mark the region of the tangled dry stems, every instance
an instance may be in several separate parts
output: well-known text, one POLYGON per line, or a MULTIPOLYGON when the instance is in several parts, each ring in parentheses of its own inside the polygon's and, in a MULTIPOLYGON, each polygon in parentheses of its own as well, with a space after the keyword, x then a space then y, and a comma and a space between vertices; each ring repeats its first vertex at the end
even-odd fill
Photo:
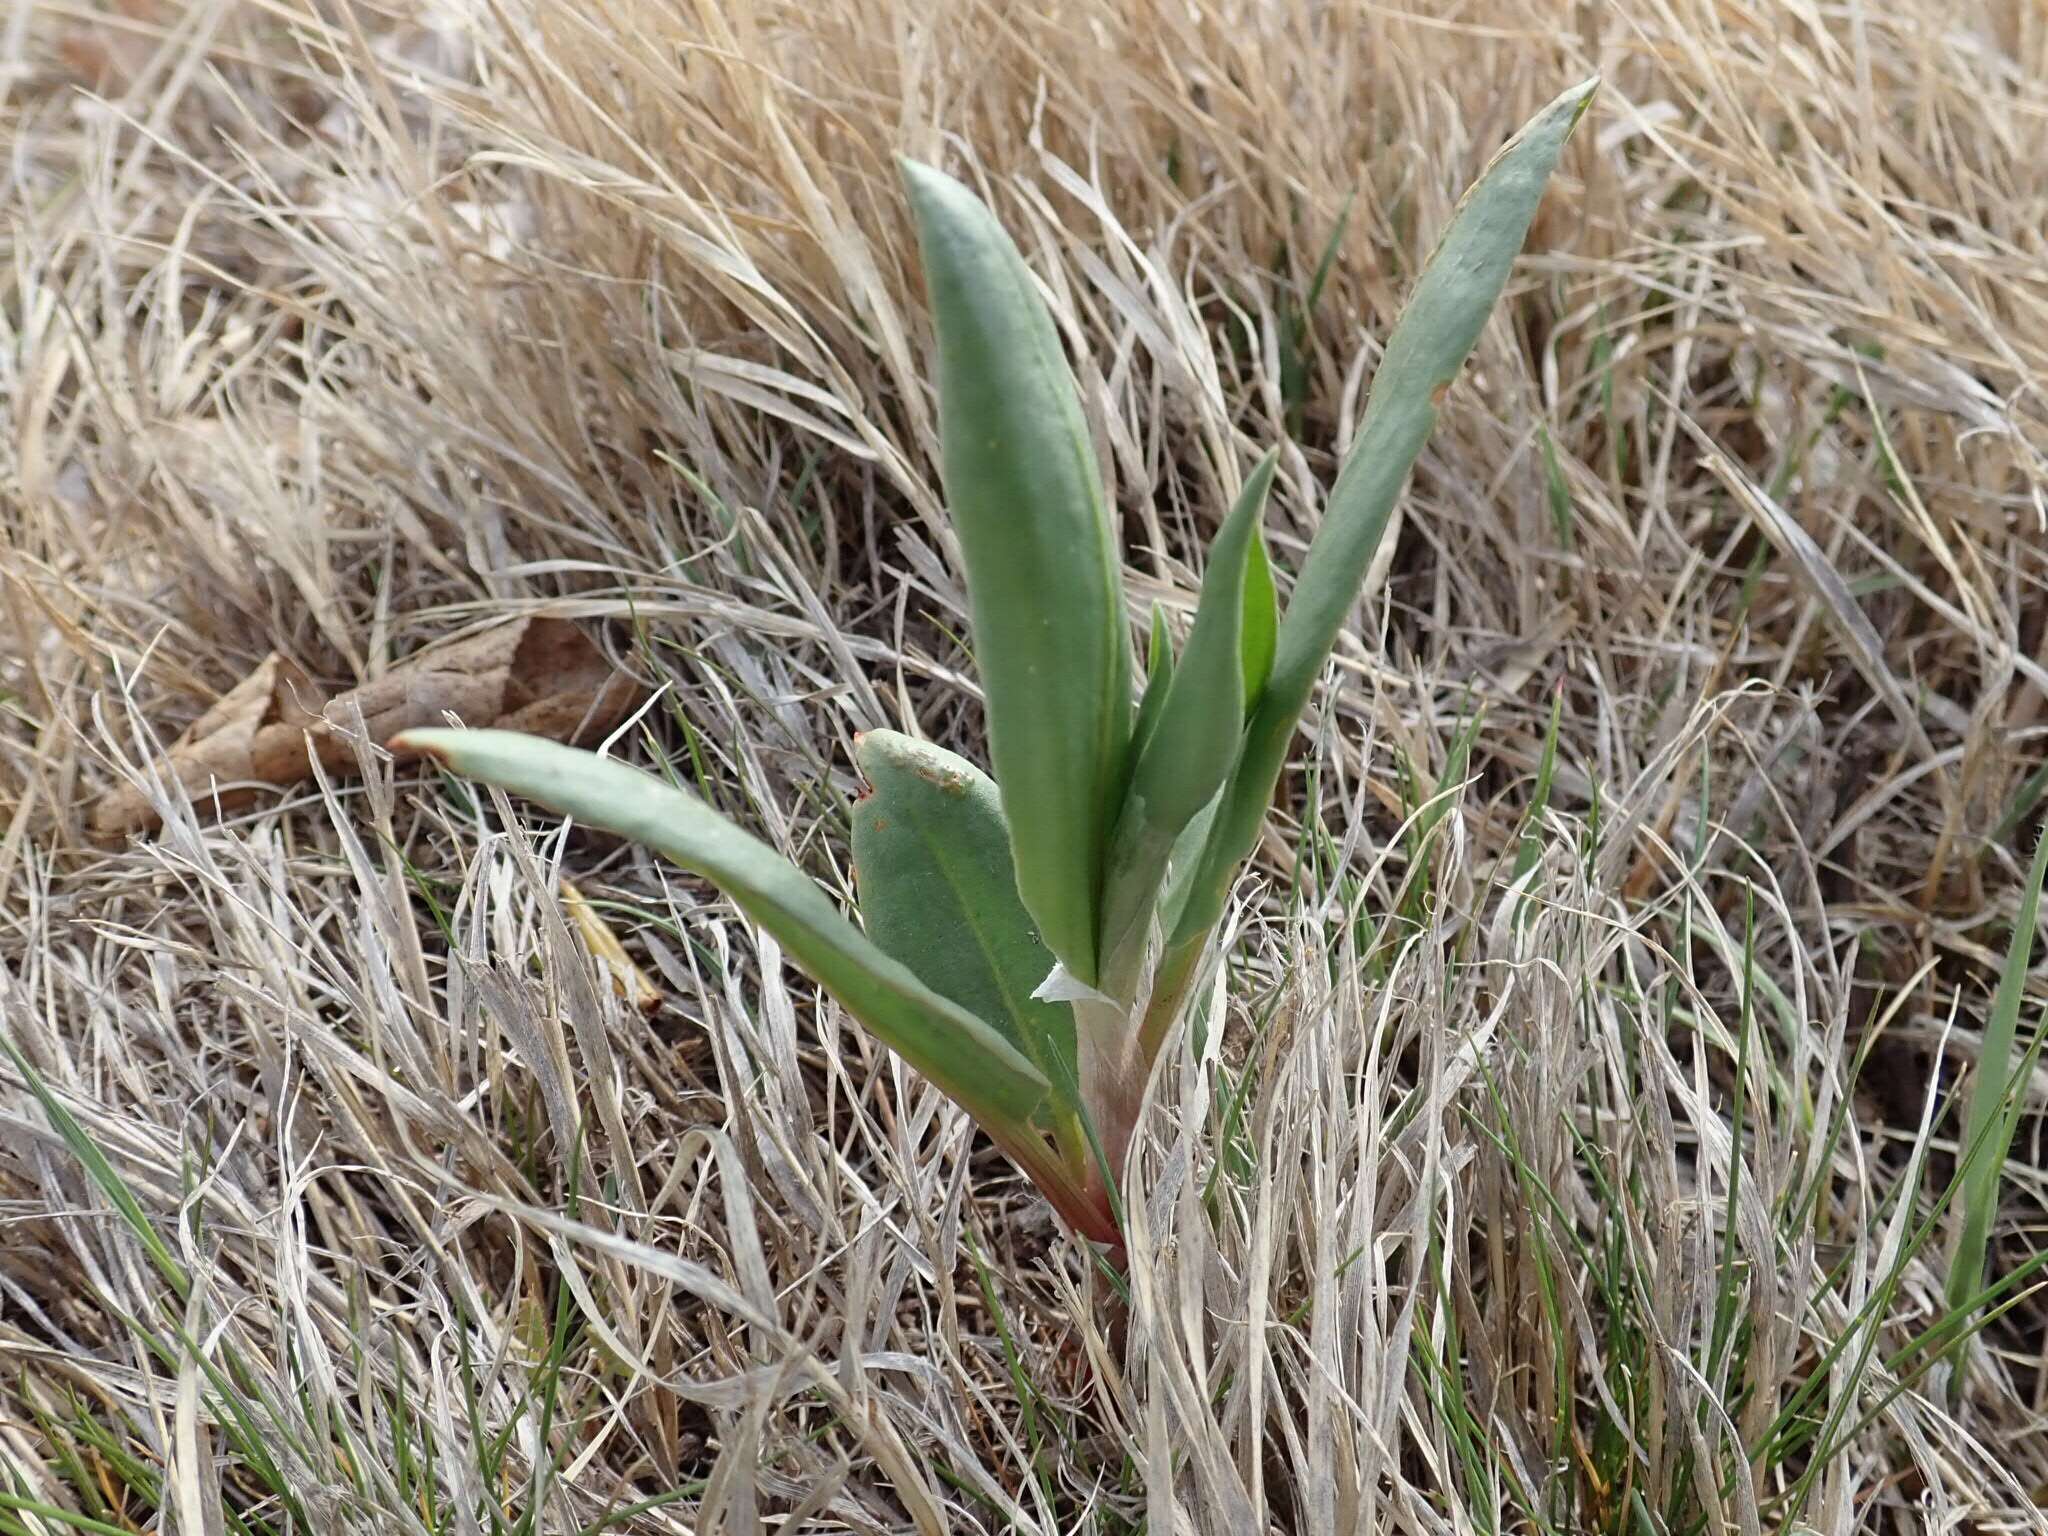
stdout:
MULTIPOLYGON (((2048 24, 2019 0, 1839 11, 1695 0, 1428 9, 1133 5, 548 3, 387 7, 131 0, 19 8, 6 30, 7 196, 0 903, 4 1026, 58 1108, 0 1076, 0 1488, 13 1529, 55 1530, 38 1503, 133 1527, 348 1530, 1034 1529, 1369 1530, 2040 1526, 2048 1311, 2028 1287, 1977 1341, 1959 1402, 1913 1349, 1941 1317, 1945 1217, 1915 1246, 1954 1161, 1942 1094, 1967 1070, 2011 915, 2043 730, 2048 494, 2048 24), (1187 616, 1225 465, 1291 430, 1271 525, 1285 581, 1408 280, 1460 187, 1535 104, 1596 68, 1608 84, 1422 467, 1236 911, 1205 1034, 1164 1073, 1136 1164, 1128 1314, 958 1116, 837 1018, 701 885, 362 754, 363 773, 222 821, 163 793, 163 832, 114 849, 88 843, 85 811, 272 649, 346 687, 439 637, 540 610, 589 622, 661 694, 621 751, 660 753, 838 887, 852 732, 889 723, 975 750, 908 230, 888 170, 899 148, 974 176, 1050 286, 1125 521, 1134 602, 1187 616), (558 866, 598 902, 668 998, 648 1024, 612 996, 554 896, 558 866), (102 1153, 186 1282, 179 1291, 61 1134, 66 1114, 102 1153), (1554 702, 1555 784, 1532 819, 1554 702)), ((2012 1275, 2042 1248, 2039 1078, 2010 1171, 1996 1270, 2012 1275)))

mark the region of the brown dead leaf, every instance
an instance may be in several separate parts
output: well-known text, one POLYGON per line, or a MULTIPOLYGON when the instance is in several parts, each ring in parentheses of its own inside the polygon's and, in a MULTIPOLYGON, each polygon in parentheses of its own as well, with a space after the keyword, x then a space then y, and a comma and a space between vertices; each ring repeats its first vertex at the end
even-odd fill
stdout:
POLYGON ((615 992, 629 1005, 644 1015, 654 1014, 662 1006, 663 996, 629 955, 613 930, 567 877, 560 879, 560 892, 564 910, 587 947, 611 979, 615 992))
MULTIPOLYGON (((256 785, 293 783, 309 773, 305 744, 307 731, 325 728, 318 710, 326 698, 298 667, 275 653, 202 715, 173 745, 158 767, 197 801, 216 788, 223 809, 237 809, 255 799, 256 785)), ((111 840, 155 827, 159 819, 156 809, 140 789, 124 783, 102 797, 92 813, 91 828, 94 837, 111 840)))
MULTIPOLYGON (((468 726, 517 730, 572 743, 600 737, 619 724, 644 694, 636 681, 613 670, 595 644, 574 624, 557 618, 520 618, 477 635, 429 648, 402 662, 386 675, 329 701, 301 670, 275 653, 187 729, 157 766, 196 800, 235 810, 254 802, 264 787, 290 786, 311 777, 311 753, 329 773, 352 773, 356 761, 348 736, 359 716, 370 739, 380 745, 406 729, 444 724, 450 712, 468 726)), ((108 841, 155 828, 160 818, 151 798, 135 785, 123 784, 103 795, 90 818, 93 836, 108 841)))
POLYGON ((124 97, 147 72, 166 22, 162 0, 116 0, 115 9, 138 28, 109 26, 103 17, 72 23, 57 35, 55 54, 74 81, 105 97, 124 97))
POLYGON ((403 730, 445 724, 444 713, 453 711, 466 725, 522 731, 568 742, 602 735, 620 722, 642 695, 637 683, 613 670, 593 642, 574 624, 556 618, 523 619, 419 653, 383 677, 335 700, 324 712, 331 727, 345 726, 359 707, 368 735, 380 744, 403 730))

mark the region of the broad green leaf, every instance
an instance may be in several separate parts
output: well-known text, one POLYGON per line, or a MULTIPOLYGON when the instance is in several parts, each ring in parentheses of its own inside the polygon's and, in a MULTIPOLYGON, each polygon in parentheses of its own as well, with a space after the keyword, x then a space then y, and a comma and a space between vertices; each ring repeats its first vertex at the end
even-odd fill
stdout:
POLYGON ((976 660, 986 695, 990 754, 1011 837, 1020 893, 1050 951, 1083 983, 1095 982, 1098 902, 1110 823, 1124 778, 1130 727, 1129 647, 1122 605, 1120 559, 1072 374, 1053 324, 1020 254, 990 212, 959 181, 905 160, 900 165, 915 215, 938 342, 939 413, 946 492, 965 560, 976 660))
POLYGON ((1128 978, 1124 962, 1138 958, 1176 837, 1217 795, 1237 758, 1245 711, 1245 614, 1252 552, 1260 547, 1259 521, 1274 475, 1278 454, 1269 452, 1252 472, 1212 546, 1190 637, 1174 670, 1155 724, 1142 741, 1113 839, 1104 897, 1103 964, 1114 996, 1128 978))
POLYGON ((1048 1095, 1048 1079, 998 1030, 935 991, 855 928, 812 880, 783 857, 688 794, 625 764, 520 733, 491 730, 422 729, 403 733, 392 745, 426 754, 456 772, 499 787, 599 828, 646 844, 683 867, 712 881, 861 1023, 1009 1145, 1036 1140, 1027 1123, 1048 1095))
POLYGON ((853 807, 853 850, 859 912, 867 935, 887 954, 900 961, 930 988, 997 1028, 1047 1076, 1056 1095, 1074 1103, 1074 1024, 1071 1006, 1033 999, 1053 963, 1019 898, 997 787, 977 766, 945 750, 894 731, 874 730, 857 737, 854 755, 870 790, 853 807))
POLYGON ((1508 278, 1566 139, 1588 104, 1598 81, 1587 81, 1558 97, 1510 140, 1465 195, 1423 272, 1376 370, 1358 439, 1334 487, 1278 632, 1273 671, 1248 723, 1245 744, 1172 936, 1176 946, 1208 931, 1220 917, 1235 868, 1254 846, 1297 725, 1416 458, 1436 421, 1441 399, 1472 349, 1508 278))

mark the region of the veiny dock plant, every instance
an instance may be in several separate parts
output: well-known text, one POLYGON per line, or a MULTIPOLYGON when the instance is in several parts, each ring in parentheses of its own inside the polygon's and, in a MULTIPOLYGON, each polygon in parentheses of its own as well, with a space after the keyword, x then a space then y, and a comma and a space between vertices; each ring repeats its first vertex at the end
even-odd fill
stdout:
POLYGON ((1253 848, 1297 725, 1443 397, 1497 301, 1564 144, 1595 89, 1591 80, 1561 95, 1510 140, 1462 200, 1383 352, 1356 443, 1335 484, 1283 616, 1259 530, 1276 456, 1255 468, 1211 548, 1194 622, 1177 658, 1155 613, 1142 694, 1136 701, 1117 543, 1069 366, 1023 259, 988 210, 956 180, 905 162, 936 329, 944 482, 963 553, 994 781, 961 757, 894 731, 872 730, 858 740, 858 765, 870 786, 853 819, 859 930, 802 871, 689 795, 629 766, 534 738, 496 731, 419 730, 398 739, 452 769, 650 846, 715 883, 863 1024, 969 1112, 1086 1238, 1119 1243, 1118 1184, 1150 1067, 1187 999, 1236 872, 1253 848))

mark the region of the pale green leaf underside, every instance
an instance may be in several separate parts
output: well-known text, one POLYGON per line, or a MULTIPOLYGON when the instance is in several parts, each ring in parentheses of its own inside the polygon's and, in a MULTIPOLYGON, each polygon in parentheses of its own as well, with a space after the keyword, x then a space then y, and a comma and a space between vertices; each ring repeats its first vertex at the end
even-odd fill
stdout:
POLYGON ((1048 1077, 1058 1098, 1074 1099, 1074 1024, 1071 1007, 1033 998, 1054 963, 1021 903, 997 787, 974 764, 930 743, 891 730, 865 732, 856 742, 856 761, 869 788, 853 809, 853 851, 859 914, 868 937, 935 991, 998 1029, 1048 1077))

